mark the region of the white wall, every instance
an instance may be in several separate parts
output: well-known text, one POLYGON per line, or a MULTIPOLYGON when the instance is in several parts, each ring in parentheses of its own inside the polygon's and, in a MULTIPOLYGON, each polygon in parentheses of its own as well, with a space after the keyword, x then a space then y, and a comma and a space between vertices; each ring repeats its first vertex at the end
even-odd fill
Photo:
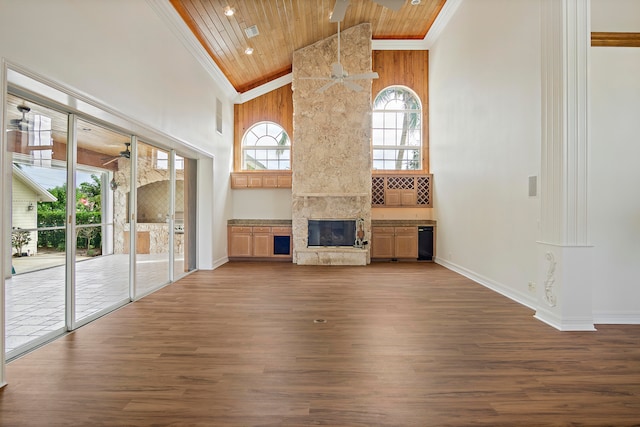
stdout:
MULTIPOLYGON (((591 174, 592 202, 590 206, 591 241, 594 246, 595 272, 593 304, 596 323, 640 323, 640 197, 640 171, 638 164, 640 153, 640 48, 593 47, 590 52, 591 58, 590 83, 591 89, 591 174)), ((640 2, 636 0, 592 0, 592 30, 611 32, 640 32, 640 2)))
POLYGON ((476 280, 526 304, 533 304, 535 294, 529 290, 528 282, 536 279, 536 246, 539 199, 528 197, 528 176, 539 174, 541 113, 540 98, 540 5, 538 0, 475 0, 463 2, 430 52, 430 164, 434 177, 434 208, 438 226, 436 253, 437 261, 476 280))
MULTIPOLYGON (((202 159, 203 172, 198 183, 198 194, 210 197, 198 204, 211 207, 206 216, 199 213, 200 228, 209 232, 199 248, 207 258, 198 260, 203 267, 216 265, 217 261, 226 259, 226 222, 231 213, 228 177, 230 172, 233 122, 233 105, 227 97, 228 88, 214 80, 152 5, 152 0, 58 0, 54 1, 32 0, 0 0, 0 58, 24 68, 77 93, 82 94, 132 120, 164 134, 172 141, 179 140, 207 153, 215 159, 215 163, 204 155, 202 159), (215 111, 216 97, 223 101, 223 135, 215 131, 215 111)), ((0 387, 3 382, 3 371, 0 366, 0 387)), ((3 316, 3 304, 0 304, 0 317, 3 316)), ((6 251, 8 245, 3 245, 1 251, 6 251)))
POLYGON ((292 219, 292 194, 291 189, 242 189, 240 190, 232 190, 233 205, 233 218, 238 219, 292 219))

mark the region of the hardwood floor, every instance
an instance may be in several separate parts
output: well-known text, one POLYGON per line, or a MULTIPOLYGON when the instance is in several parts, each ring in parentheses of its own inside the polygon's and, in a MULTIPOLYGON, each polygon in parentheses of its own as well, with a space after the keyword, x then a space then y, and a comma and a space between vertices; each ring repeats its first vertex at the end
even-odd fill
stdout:
POLYGON ((365 267, 309 267, 282 263, 229 263, 216 270, 198 272, 138 302, 129 305, 7 365, 8 386, 0 392, 0 426, 185 426, 292 426, 315 425, 346 426, 410 425, 427 426, 561 426, 640 426, 640 326, 599 326, 597 332, 559 332, 534 319, 532 311, 434 263, 380 263, 365 267))

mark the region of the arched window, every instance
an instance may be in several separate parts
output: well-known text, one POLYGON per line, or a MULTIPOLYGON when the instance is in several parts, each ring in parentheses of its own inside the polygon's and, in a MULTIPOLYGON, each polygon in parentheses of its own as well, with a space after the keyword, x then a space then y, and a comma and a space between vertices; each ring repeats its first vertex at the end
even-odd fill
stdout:
POLYGON ((290 140, 284 129, 279 125, 273 122, 260 122, 255 124, 247 130, 242 139, 242 170, 289 170, 291 167, 291 159, 290 140))
POLYGON ((373 169, 380 170, 422 170, 422 109, 419 97, 410 89, 400 86, 391 86, 382 90, 374 99, 372 121, 373 169))

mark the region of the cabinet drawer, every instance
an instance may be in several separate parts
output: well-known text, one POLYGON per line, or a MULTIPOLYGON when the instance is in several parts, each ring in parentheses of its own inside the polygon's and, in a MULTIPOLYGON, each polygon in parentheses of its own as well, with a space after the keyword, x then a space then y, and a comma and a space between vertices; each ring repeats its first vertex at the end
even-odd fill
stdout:
POLYGON ((372 227, 372 233, 386 233, 393 234, 394 232, 394 227, 383 227, 375 226, 377 227, 372 227))
POLYGON ((256 233, 270 233, 271 229, 271 227, 258 226, 254 226, 253 228, 253 232, 256 233))
POLYGON ((288 235, 292 233, 292 228, 290 227, 271 227, 272 234, 277 235, 288 235))
POLYGON ((408 234, 417 233, 417 227, 395 227, 395 230, 396 234, 408 234))
POLYGON ((231 232, 234 233, 249 233, 252 231, 252 227, 242 226, 232 226, 231 228, 231 232))

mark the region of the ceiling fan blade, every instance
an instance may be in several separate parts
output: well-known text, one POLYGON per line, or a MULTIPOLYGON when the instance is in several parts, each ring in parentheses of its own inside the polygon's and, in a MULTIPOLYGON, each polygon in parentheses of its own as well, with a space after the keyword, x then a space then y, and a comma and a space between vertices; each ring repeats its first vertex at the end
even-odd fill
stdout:
POLYGON ((346 76, 345 79, 353 80, 366 79, 375 79, 379 78, 379 76, 377 72, 371 72, 367 73, 364 73, 346 76))
POLYGON ((119 155, 118 157, 114 157, 114 158, 102 164, 102 166, 106 166, 118 160, 119 159, 119 155))
POLYGON ((350 81, 346 80, 345 79, 342 83, 348 88, 354 91, 358 92, 363 90, 363 87, 350 81))
POLYGON ((336 0, 333 11, 331 13, 329 21, 333 23, 336 23, 344 20, 347 8, 349 4, 349 0, 336 0))
POLYGON ((334 80, 330 77, 313 77, 309 76, 307 77, 300 77, 297 79, 304 80, 327 80, 325 81, 334 80))
POLYGON ((329 82, 317 89, 318 94, 319 93, 322 93, 326 91, 328 88, 332 86, 338 82, 338 80, 335 80, 331 79, 333 80, 329 82))
POLYGON ((382 6, 390 9, 395 11, 399 11, 405 2, 405 0, 372 0, 376 3, 382 6))

